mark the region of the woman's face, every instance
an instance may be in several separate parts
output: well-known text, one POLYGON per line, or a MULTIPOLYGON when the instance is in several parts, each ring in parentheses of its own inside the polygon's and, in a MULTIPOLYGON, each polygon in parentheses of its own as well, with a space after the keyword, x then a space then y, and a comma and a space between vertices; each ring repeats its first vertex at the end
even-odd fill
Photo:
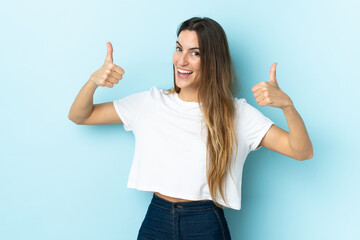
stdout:
POLYGON ((179 35, 176 44, 176 49, 173 55, 173 61, 175 72, 176 85, 183 90, 183 88, 192 89, 190 88, 197 89, 198 87, 199 79, 198 79, 200 72, 200 51, 198 41, 197 32, 188 30, 183 30, 179 35))

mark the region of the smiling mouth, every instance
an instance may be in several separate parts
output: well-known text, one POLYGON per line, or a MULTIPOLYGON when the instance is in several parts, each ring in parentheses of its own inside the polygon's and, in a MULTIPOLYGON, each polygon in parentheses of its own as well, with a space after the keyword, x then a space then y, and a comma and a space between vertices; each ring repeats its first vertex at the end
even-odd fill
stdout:
POLYGON ((194 72, 190 71, 186 71, 180 70, 178 68, 177 74, 180 78, 185 79, 183 78, 187 78, 194 72))
POLYGON ((182 74, 190 74, 193 72, 191 71, 178 69, 178 72, 182 74))
POLYGON ((192 71, 186 70, 177 69, 178 73, 179 74, 185 76, 189 75, 193 73, 192 71))

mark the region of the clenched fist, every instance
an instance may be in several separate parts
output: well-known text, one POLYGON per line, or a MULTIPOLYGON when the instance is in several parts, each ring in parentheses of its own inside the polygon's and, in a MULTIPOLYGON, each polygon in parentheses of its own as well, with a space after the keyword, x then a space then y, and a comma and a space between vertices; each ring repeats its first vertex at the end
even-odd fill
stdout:
POLYGON ((107 42, 107 55, 105 60, 104 65, 91 75, 90 80, 91 81, 95 83, 96 85, 105 87, 109 87, 111 88, 121 80, 124 73, 124 71, 121 67, 114 64, 113 61, 113 50, 111 42, 107 42))
POLYGON ((276 69, 277 63, 275 63, 271 66, 270 73, 270 77, 268 82, 264 81, 257 84, 252 87, 252 91, 254 92, 253 96, 256 98, 256 102, 261 106, 269 106, 276 107, 282 109, 293 106, 293 102, 287 94, 281 90, 277 81, 276 74, 276 69))

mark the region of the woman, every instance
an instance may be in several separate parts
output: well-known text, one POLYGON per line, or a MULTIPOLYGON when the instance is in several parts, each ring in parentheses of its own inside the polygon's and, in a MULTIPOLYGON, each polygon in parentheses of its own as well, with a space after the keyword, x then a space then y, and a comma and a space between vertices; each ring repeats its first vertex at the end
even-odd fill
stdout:
POLYGON ((78 94, 70 110, 69 119, 78 124, 124 124, 125 130, 134 132, 136 143, 135 153, 129 177, 128 187, 154 193, 144 220, 139 231, 138 239, 230 239, 229 230, 222 207, 241 209, 241 189, 242 167, 249 152, 256 150, 262 146, 295 159, 302 160, 312 158, 313 149, 303 121, 295 109, 292 100, 280 89, 276 79, 276 63, 271 66, 269 81, 256 84, 252 89, 257 103, 261 106, 270 106, 282 109, 287 120, 289 133, 278 127, 268 118, 255 108, 248 104, 244 98, 234 98, 232 93, 234 82, 230 55, 226 36, 221 26, 212 19, 195 17, 183 22, 177 32, 176 48, 173 55, 174 88, 167 90, 153 88, 110 102, 93 105, 93 94, 98 86, 112 87, 122 79, 125 70, 113 63, 111 42, 107 44, 108 50, 104 65, 94 73, 78 94))

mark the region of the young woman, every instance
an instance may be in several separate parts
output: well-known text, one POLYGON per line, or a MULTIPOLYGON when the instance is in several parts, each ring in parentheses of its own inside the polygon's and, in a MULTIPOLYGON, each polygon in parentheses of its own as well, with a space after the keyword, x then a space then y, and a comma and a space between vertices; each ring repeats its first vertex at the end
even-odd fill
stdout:
POLYGON ((231 239, 229 230, 222 207, 241 209, 241 190, 242 168, 248 153, 263 146, 269 149, 298 160, 312 159, 313 152, 312 145, 301 117, 295 109, 292 100, 279 87, 276 77, 276 62, 270 68, 270 79, 253 86, 252 90, 259 106, 270 106, 282 109, 288 123, 289 133, 278 127, 268 118, 255 108, 248 104, 244 98, 239 99, 233 96, 234 81, 231 60, 226 35, 221 26, 212 19, 195 17, 183 22, 178 30, 175 50, 173 55, 174 87, 168 90, 153 88, 110 102, 93 105, 93 94, 98 86, 112 87, 122 79, 125 70, 113 63, 111 43, 107 43, 107 55, 104 65, 91 75, 90 79, 82 88, 70 109, 68 118, 77 124, 93 125, 102 124, 124 124, 125 131, 133 131, 136 141, 135 153, 128 181, 128 187, 152 193, 153 197, 139 231, 138 239, 231 239))

